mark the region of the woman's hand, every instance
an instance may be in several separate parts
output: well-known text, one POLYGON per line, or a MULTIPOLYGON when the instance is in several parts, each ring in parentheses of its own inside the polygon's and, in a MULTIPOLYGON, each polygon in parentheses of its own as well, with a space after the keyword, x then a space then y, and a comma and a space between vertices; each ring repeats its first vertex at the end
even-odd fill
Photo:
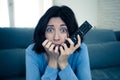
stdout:
POLYGON ((60 46, 60 55, 58 60, 58 64, 61 70, 62 69, 63 69, 67 66, 68 62, 68 57, 79 47, 80 47, 81 43, 80 39, 81 40, 79 35, 77 35, 78 42, 75 46, 74 43, 70 38, 67 38, 68 42, 69 40, 70 45, 69 49, 65 43, 62 44, 62 46, 60 46))
POLYGON ((68 58, 81 44, 80 45, 81 40, 80 42, 80 37, 78 34, 77 39, 78 37, 78 42, 75 46, 74 43, 70 38, 67 38, 68 42, 70 43, 70 47, 68 48, 66 44, 64 43, 59 47, 60 46, 55 46, 55 43, 54 45, 51 41, 45 40, 42 44, 43 46, 46 51, 46 55, 48 60, 48 64, 50 67, 57 68, 59 64, 60 69, 63 69, 67 66, 68 62, 68 58), (60 53, 59 51, 60 49, 60 53))
POLYGON ((54 46, 56 45, 51 42, 52 41, 45 40, 42 44, 47 53, 46 53, 48 61, 48 64, 50 67, 57 68, 57 61, 59 56, 58 47, 59 46, 54 46))

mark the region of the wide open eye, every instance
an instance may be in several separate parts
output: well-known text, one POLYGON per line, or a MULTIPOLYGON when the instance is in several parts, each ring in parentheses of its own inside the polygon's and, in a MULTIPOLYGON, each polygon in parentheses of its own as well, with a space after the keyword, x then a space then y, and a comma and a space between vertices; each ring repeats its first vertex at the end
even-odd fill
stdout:
POLYGON ((51 33, 55 30, 51 27, 50 27, 46 29, 46 32, 51 33))
POLYGON ((61 28, 60 31, 62 33, 68 33, 68 30, 65 28, 61 28))

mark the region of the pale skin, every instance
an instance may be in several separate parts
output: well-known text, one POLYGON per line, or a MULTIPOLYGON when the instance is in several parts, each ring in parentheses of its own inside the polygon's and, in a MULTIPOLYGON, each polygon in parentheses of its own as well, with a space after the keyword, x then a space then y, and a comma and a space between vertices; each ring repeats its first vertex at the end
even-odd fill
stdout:
POLYGON ((58 68, 58 66, 61 70, 63 69, 67 66, 68 62, 68 57, 81 45, 80 41, 81 42, 80 36, 79 35, 77 36, 78 42, 75 46, 73 42, 69 37, 69 33, 68 35, 67 27, 60 17, 54 17, 50 19, 47 26, 45 34, 46 39, 42 44, 46 51, 46 53, 45 54, 48 61, 48 65, 53 68, 58 68), (66 47, 68 46, 64 43, 66 39, 67 41, 68 39, 69 44, 70 42, 70 47, 66 47))

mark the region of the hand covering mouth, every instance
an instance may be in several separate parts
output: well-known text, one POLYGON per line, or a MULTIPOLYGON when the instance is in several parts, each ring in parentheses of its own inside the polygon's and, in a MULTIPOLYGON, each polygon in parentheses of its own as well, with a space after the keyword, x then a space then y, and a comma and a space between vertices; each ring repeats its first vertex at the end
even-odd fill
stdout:
POLYGON ((55 44, 55 46, 61 46, 61 44, 55 44))

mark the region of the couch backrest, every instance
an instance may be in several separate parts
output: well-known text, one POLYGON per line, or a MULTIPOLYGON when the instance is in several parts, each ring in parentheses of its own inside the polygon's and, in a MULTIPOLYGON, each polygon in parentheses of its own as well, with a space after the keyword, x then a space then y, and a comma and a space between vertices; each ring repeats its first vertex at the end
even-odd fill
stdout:
POLYGON ((26 48, 32 41, 34 29, 32 28, 0 28, 0 49, 4 49, 19 48, 26 48))
POLYGON ((25 78, 25 49, 21 49, 17 48, 19 49, 4 49, 0 50, 0 79, 3 80, 1 79, 5 80, 3 79, 7 78, 5 79, 10 78, 23 78, 21 77, 25 78))
POLYGON ((115 35, 113 31, 112 30, 104 29, 92 29, 85 35, 84 40, 84 41, 86 44, 90 44, 103 43, 107 42, 116 41, 117 40, 115 35))
POLYGON ((120 42, 118 41, 117 40, 116 36, 114 32, 114 31, 106 29, 94 29, 90 30, 86 35, 85 34, 84 41, 87 45, 89 53, 90 63, 92 69, 96 68, 100 68, 114 66, 120 66, 120 61, 119 63, 120 59, 120 53, 119 55, 120 51, 120 42))
POLYGON ((32 43, 32 41, 34 30, 33 28, 0 28, 0 79, 11 78, 18 78, 16 77, 21 78, 21 77, 25 78, 25 50, 28 45, 32 43))
MULTIPOLYGON (((34 30, 33 28, 0 28, 0 78, 3 77, 9 77, 14 76, 25 75, 25 49, 32 41, 34 30)), ((114 32, 111 30, 97 29, 93 29, 95 30, 91 30, 85 35, 84 42, 87 44, 90 58, 90 63, 92 68, 97 68, 109 66, 120 65, 119 60, 120 62, 120 57, 119 53, 120 47, 120 43, 118 43, 116 42, 116 38, 114 32)))

